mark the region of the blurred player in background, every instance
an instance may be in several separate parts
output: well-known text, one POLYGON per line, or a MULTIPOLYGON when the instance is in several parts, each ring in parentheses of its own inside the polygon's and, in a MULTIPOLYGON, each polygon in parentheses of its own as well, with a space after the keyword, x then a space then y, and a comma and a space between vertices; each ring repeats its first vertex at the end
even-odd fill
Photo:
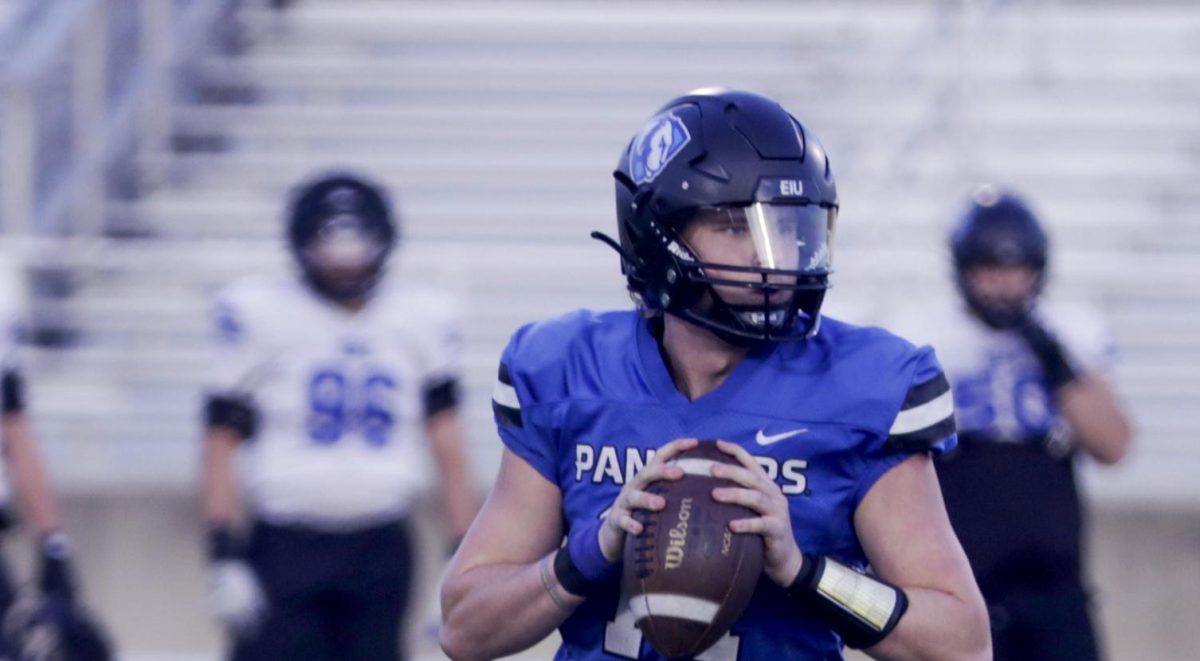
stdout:
POLYGON ((105 636, 76 603, 77 591, 68 540, 63 532, 55 496, 39 455, 27 411, 25 380, 19 353, 23 307, 21 289, 8 273, 0 274, 0 366, 3 409, 0 469, 0 529, 6 532, 16 523, 14 504, 24 516, 37 544, 37 592, 30 594, 19 594, 18 586, 4 559, 0 560, 0 659, 7 654, 16 659, 32 658, 37 652, 61 654, 64 659, 86 658, 99 660, 109 658, 109 644, 105 636))
POLYGON ((1036 217, 1020 198, 986 186, 977 192, 949 238, 960 299, 950 306, 910 308, 889 327, 914 341, 931 344, 939 354, 953 388, 960 446, 937 463, 938 475, 952 523, 966 551, 991 613, 996 659, 1088 660, 1099 657, 1082 573, 1081 532, 1083 516, 1074 473, 1075 455, 1080 451, 1107 465, 1119 461, 1130 446, 1131 430, 1106 379, 1113 357, 1112 343, 1100 318, 1089 309, 1042 304, 1041 296, 1047 273, 1048 239, 1036 217))
MULTIPOLYGON (((750 605, 731 631, 701 657, 710 661, 840 658, 843 643, 881 657, 980 659, 988 657, 987 614, 944 511, 930 458, 955 445, 950 389, 933 354, 882 331, 851 326, 819 315, 828 284, 832 231, 839 204, 830 164, 816 138, 774 100, 745 92, 702 90, 669 102, 628 145, 615 172, 620 243, 599 235, 622 254, 622 269, 640 310, 574 313, 519 329, 502 356, 493 404, 505 449, 495 488, 448 570, 443 589, 443 648, 455 659, 491 659, 529 647, 558 627, 563 640, 557 659, 658 659, 637 628, 629 598, 620 596, 619 564, 626 536, 643 532, 635 512, 664 509, 663 498, 646 490, 656 480, 681 478, 683 469, 668 460, 701 438, 716 438, 739 466, 713 465, 712 475, 735 480, 741 487, 714 489, 714 499, 746 505, 761 516, 731 523, 734 533, 762 535, 765 545, 764 571, 750 605), (870 613, 854 607, 865 599, 877 606, 870 613)), ((706 622, 693 610, 678 615, 706 622)))
POLYGON ((464 534, 475 512, 457 410, 459 399, 458 330, 447 298, 436 293, 384 279, 384 267, 396 242, 398 230, 386 192, 356 175, 333 173, 306 182, 295 190, 289 207, 287 236, 300 269, 300 278, 238 283, 219 296, 216 321, 221 343, 215 383, 206 405, 207 433, 204 481, 204 511, 209 528, 211 608, 235 637, 234 659, 397 659, 400 652, 399 631, 408 601, 414 563, 408 510, 414 495, 428 487, 435 473, 452 544, 464 534), (250 524, 245 539, 237 526, 243 492, 250 524), (235 457, 241 448, 244 471, 235 475, 235 457), (430 450, 437 470, 428 467, 430 450))

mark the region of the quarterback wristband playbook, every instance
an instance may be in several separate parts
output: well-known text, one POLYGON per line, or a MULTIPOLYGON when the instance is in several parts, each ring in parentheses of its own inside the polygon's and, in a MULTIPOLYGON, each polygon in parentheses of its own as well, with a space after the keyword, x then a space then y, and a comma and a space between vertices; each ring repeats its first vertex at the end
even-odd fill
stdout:
POLYGON ((864 649, 881 642, 895 627, 907 609, 908 601, 904 592, 898 587, 855 570, 824 556, 804 554, 802 569, 787 590, 788 595, 798 603, 817 609, 834 631, 840 635, 849 648, 864 649))
POLYGON ((618 564, 609 561, 604 557, 599 544, 599 531, 603 521, 599 520, 592 524, 572 532, 568 538, 567 543, 558 549, 554 559, 554 573, 560 584, 567 592, 577 596, 587 596, 594 593, 608 581, 616 572, 618 564))

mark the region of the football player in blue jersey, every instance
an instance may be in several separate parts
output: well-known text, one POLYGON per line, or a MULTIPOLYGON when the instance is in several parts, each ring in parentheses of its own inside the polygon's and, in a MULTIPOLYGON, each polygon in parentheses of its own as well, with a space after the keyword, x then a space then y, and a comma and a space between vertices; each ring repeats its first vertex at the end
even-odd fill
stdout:
POLYGON ((659 659, 635 626, 636 614, 618 579, 624 538, 643 532, 635 513, 664 508, 664 499, 647 491, 651 482, 682 477, 671 458, 703 439, 717 439, 738 465, 713 465, 712 475, 733 480, 741 487, 714 489, 714 499, 743 504, 760 515, 730 524, 735 533, 761 535, 765 543, 764 572, 748 607, 726 636, 698 658, 714 661, 741 659, 834 659, 847 644, 881 658, 984 659, 990 652, 986 613, 965 557, 947 519, 930 457, 956 445, 949 386, 931 350, 914 346, 882 330, 850 326, 819 314, 830 274, 830 243, 839 204, 830 163, 816 138, 775 101, 755 94, 709 88, 669 101, 628 144, 615 171, 619 242, 594 234, 617 249, 637 311, 579 312, 519 329, 502 355, 493 402, 504 453, 495 487, 451 564, 443 586, 443 648, 454 659, 491 659, 529 647, 557 628, 563 640, 556 659, 659 659))
POLYGON ((1020 196, 988 186, 978 189, 951 232, 950 246, 960 295, 955 301, 910 307, 890 324, 901 334, 936 347, 953 388, 961 445, 935 465, 951 521, 966 551, 991 613, 996 659, 1065 659, 1084 661, 1100 657, 1084 578, 1081 540, 1083 512, 1073 472, 1077 456, 1086 455, 1106 465, 1120 461, 1131 443, 1131 428, 1109 383, 1115 351, 1104 321, 1096 311, 1075 301, 1041 300, 1049 258, 1049 241, 1034 212, 1020 196))

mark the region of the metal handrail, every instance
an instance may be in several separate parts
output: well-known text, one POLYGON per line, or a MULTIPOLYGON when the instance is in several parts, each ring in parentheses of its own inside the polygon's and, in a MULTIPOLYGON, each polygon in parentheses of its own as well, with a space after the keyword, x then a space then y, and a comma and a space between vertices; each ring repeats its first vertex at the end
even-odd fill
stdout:
POLYGON ((140 0, 136 3, 109 3, 102 0, 66 0, 45 11, 35 20, 0 71, 0 133, 4 150, 0 157, 0 232, 7 234, 93 234, 101 232, 108 176, 116 164, 130 162, 132 153, 160 153, 168 147, 175 72, 206 45, 202 36, 208 34, 238 0, 195 0, 182 4, 168 0, 140 0))

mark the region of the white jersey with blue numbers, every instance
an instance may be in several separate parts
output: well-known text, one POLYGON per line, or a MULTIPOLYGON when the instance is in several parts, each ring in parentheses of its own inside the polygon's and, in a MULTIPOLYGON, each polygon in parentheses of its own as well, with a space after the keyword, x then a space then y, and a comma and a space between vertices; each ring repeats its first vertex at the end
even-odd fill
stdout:
MULTIPOLYGON (((959 433, 1000 442, 1019 442, 1043 438, 1063 425, 1039 363, 1025 342, 1013 331, 996 330, 987 326, 958 301, 908 310, 890 323, 889 328, 910 340, 934 347, 953 387, 959 433)), ((1073 366, 1080 372, 1104 374, 1111 369, 1115 355, 1113 341, 1101 316, 1088 306, 1077 304, 1045 305, 1035 312, 1039 320, 1062 344, 1073 366)))
MULTIPOLYGON (((794 533, 801 550, 833 557, 852 567, 865 568, 867 560, 853 525, 854 512, 868 491, 884 473, 915 453, 941 453, 955 445, 950 389, 931 349, 919 349, 880 329, 858 328, 825 317, 817 337, 801 342, 766 344, 750 352, 717 389, 691 402, 674 385, 648 322, 634 311, 599 313, 583 311, 519 329, 503 354, 493 402, 499 433, 505 445, 561 490, 567 528, 589 525, 609 507, 624 483, 651 459, 655 449, 676 438, 724 439, 745 446, 788 497, 794 533)), ((784 591, 764 576, 748 608, 726 637, 699 658, 708 661, 818 659, 842 658, 839 636, 786 597, 784 591)), ((609 590, 588 599, 559 627, 563 642, 557 659, 660 659, 642 638, 616 580, 609 590)))
POLYGON ((215 319, 220 348, 212 391, 250 401, 258 413, 258 432, 242 446, 241 478, 249 506, 258 517, 269 522, 336 529, 369 525, 403 515, 413 494, 429 486, 432 465, 424 437, 425 395, 431 386, 458 377, 458 333, 451 305, 443 294, 382 286, 364 309, 352 314, 318 297, 300 281, 252 281, 230 287, 216 300, 215 319))

